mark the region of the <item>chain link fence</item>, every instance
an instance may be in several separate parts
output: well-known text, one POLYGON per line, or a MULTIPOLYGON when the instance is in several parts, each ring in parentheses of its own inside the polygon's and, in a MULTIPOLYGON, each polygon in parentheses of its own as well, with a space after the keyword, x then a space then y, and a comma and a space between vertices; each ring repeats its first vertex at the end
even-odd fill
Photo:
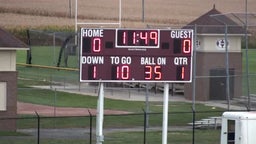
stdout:
MULTIPOLYGON (((220 131, 219 126, 214 123, 213 117, 220 117, 223 111, 230 110, 239 110, 255 109, 255 99, 256 93, 255 84, 255 56, 256 52, 255 35, 255 27, 251 26, 249 28, 250 35, 248 39, 248 47, 246 50, 244 35, 243 33, 233 39, 234 33, 227 31, 228 53, 225 52, 226 41, 225 40, 225 27, 219 28, 223 32, 219 35, 209 36, 209 41, 205 42, 203 37, 195 31, 195 50, 194 57, 196 57, 195 72, 193 76, 195 83, 191 84, 188 90, 186 85, 181 84, 177 90, 175 86, 170 89, 172 95, 184 98, 191 102, 190 105, 201 103, 203 98, 203 103, 211 102, 218 106, 222 106, 222 111, 199 111, 195 108, 195 112, 191 111, 179 112, 170 112, 169 115, 168 143, 183 144, 192 142, 197 144, 204 143, 220 144, 220 131), (227 94, 227 76, 229 83, 229 97, 227 94), (193 91, 196 91, 195 95, 195 101, 190 101, 193 97, 193 91), (228 72, 227 69, 227 61, 226 56, 229 56, 228 61, 228 72), (202 91, 207 91, 207 93, 199 93, 202 91), (200 125, 203 119, 204 124, 200 125), (212 47, 207 47, 207 45, 212 45, 212 47), (193 90, 193 85, 197 86, 193 90), (248 70, 246 66, 248 63, 248 70)), ((97 95, 97 84, 91 83, 79 83, 78 58, 78 48, 75 44, 74 39, 75 34, 69 33, 45 32, 41 31, 31 30, 29 33, 31 49, 27 61, 27 65, 18 65, 19 78, 21 87, 28 84, 34 87, 46 88, 53 91, 57 90, 66 91, 74 93, 82 93, 86 92, 91 95, 97 95), (60 69, 64 67, 73 69, 60 69), (42 67, 47 65, 47 68, 42 67)), ((18 143, 18 141, 25 141, 25 143, 83 143, 95 143, 96 139, 95 134, 95 115, 71 116, 66 117, 37 115, 36 112, 31 115, 14 118, 17 122, 17 132, 22 136, 14 136, 13 140, 6 136, 2 137, 0 143, 18 143)), ((146 116, 150 116, 146 126, 145 114, 142 109, 141 112, 137 113, 117 115, 104 115, 104 143, 120 143, 124 142, 131 143, 161 143, 162 113, 154 113, 146 112, 146 116)), ((105 95, 109 95, 113 98, 123 95, 127 100, 131 100, 136 96, 141 94, 141 100, 145 100, 146 93, 145 84, 133 83, 110 83, 106 85, 105 95)), ((162 96, 162 91, 161 84, 149 84, 150 94, 154 94, 153 98, 162 96)), ((35 94, 40 91, 34 91, 34 88, 20 88, 19 91, 26 91, 27 95, 31 93, 35 94)), ((55 92, 53 92, 49 101, 53 106, 57 99, 54 98, 55 92)), ((212 29, 205 26, 196 26, 199 30, 203 28, 212 29)), ((8 118, 0 120, 10 120, 8 118)))
POLYGON ((27 63, 30 64, 49 66, 64 67, 74 68, 78 68, 79 64, 78 63, 79 61, 78 56, 79 52, 75 40, 76 35, 75 33, 67 32, 61 32, 45 31, 33 30, 29 30, 27 31, 30 48, 30 49, 29 53, 27 57, 27 63))
MULTIPOLYGON (((95 115, 73 116, 41 116, 36 111, 33 115, 14 118, 0 118, 0 122, 6 120, 15 120, 17 123, 17 130, 15 134, 10 133, 3 136, 2 134, 0 143, 3 144, 9 143, 18 144, 28 143, 33 144, 38 144, 61 143, 91 144, 96 142, 95 131, 95 125, 96 117, 95 115)), ((127 143, 141 144, 152 143, 161 143, 162 127, 161 123, 162 119, 162 113, 137 113, 117 115, 104 115, 104 143, 108 144, 127 143), (149 122, 146 126, 146 117, 148 115, 149 122)), ((205 143, 212 144, 220 144, 220 122, 205 116, 205 113, 216 117, 219 117, 223 111, 203 111, 201 112, 169 112, 168 143, 182 144, 191 143, 201 144, 205 143), (193 119, 197 120, 194 122, 195 126, 193 127, 193 119)))

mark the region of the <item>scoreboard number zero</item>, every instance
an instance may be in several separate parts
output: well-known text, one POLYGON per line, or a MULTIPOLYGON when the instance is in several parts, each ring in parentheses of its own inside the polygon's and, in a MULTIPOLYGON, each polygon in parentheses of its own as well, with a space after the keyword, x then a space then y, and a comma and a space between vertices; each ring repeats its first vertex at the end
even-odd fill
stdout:
POLYGON ((182 83, 191 82, 192 70, 193 39, 193 30, 189 29, 105 29, 97 28, 93 29, 87 28, 81 28, 80 37, 80 82, 177 82, 182 83))

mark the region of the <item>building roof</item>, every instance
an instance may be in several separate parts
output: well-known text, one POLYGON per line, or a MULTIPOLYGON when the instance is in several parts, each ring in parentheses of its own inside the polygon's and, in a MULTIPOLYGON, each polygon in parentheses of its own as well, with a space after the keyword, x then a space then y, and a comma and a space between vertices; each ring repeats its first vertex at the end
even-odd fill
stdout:
POLYGON ((0 50, 27 50, 29 49, 28 45, 27 45, 20 40, 15 37, 8 32, 1 28, 0 29, 0 50))
POLYGON ((184 28, 190 28, 194 29, 195 25, 197 25, 197 33, 200 34, 225 34, 225 25, 228 25, 227 34, 240 34, 240 35, 245 33, 245 30, 231 19, 225 15, 223 14, 215 8, 215 4, 212 9, 206 13, 194 20, 185 26, 184 28))
POLYGON ((239 112, 233 111, 231 112, 224 112, 222 116, 223 118, 232 119, 243 119, 256 120, 256 113, 255 111, 245 112, 237 111, 239 112))

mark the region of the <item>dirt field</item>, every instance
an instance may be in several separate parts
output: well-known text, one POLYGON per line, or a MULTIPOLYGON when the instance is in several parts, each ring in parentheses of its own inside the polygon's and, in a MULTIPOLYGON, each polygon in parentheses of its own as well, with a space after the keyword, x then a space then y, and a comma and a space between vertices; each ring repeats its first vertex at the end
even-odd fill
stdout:
MULTIPOLYGON (((122 0, 122 27, 145 27, 146 24, 154 24, 183 25, 193 20, 211 9, 215 3, 217 9, 223 13, 240 12, 245 12, 245 1, 239 0, 167 0, 145 0, 145 23, 141 23, 142 17, 142 0, 122 0)), ((52 25, 63 26, 74 26, 74 18, 69 18, 74 16, 75 10, 75 0, 7 0, 0 0, 0 26, 5 27, 39 27, 52 25)), ((119 0, 78 0, 78 13, 80 22, 113 22, 118 20, 118 12, 119 0)), ((248 0, 248 12, 255 12, 256 4, 256 0, 248 0)))
MULTIPOLYGON (((35 111, 36 112, 41 116, 88 116, 90 111, 92 115, 96 115, 97 113, 98 112, 94 109, 82 108, 72 108, 56 107, 41 105, 39 105, 27 103, 18 102, 17 105, 17 113, 20 114, 24 114, 35 115, 35 111)), ((104 110, 104 114, 125 114, 130 113, 125 111, 104 110)))

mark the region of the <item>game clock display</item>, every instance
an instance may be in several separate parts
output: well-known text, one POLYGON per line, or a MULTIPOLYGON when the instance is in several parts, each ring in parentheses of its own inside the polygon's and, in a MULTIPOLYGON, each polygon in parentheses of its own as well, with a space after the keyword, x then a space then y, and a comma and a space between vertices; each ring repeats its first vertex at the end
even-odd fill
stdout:
POLYGON ((183 83, 187 82, 191 82, 192 68, 193 38, 193 30, 189 29, 105 29, 97 28, 93 29, 87 28, 82 28, 80 35, 80 82, 179 82, 183 83))
POLYGON ((131 48, 133 47, 138 48, 159 48, 159 30, 116 30, 116 38, 117 40, 116 47, 131 48))

